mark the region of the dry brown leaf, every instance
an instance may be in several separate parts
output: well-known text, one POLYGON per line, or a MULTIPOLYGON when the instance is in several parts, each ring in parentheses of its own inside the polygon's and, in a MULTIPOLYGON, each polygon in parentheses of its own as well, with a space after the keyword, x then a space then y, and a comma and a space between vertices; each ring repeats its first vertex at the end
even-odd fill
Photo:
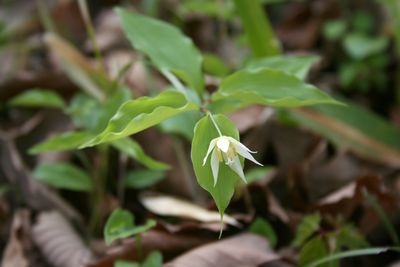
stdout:
POLYGON ((5 249, 3 257, 1 264, 2 267, 28 267, 29 263, 27 258, 25 252, 30 246, 30 240, 28 237, 30 232, 29 219, 29 210, 20 210, 15 213, 11 227, 9 240, 5 249))
POLYGON ((47 258, 48 262, 58 267, 76 267, 85 266, 93 257, 92 253, 85 245, 82 240, 77 234, 72 227, 62 215, 55 211, 50 212, 44 212, 39 215, 37 223, 33 226, 32 231, 33 240, 39 248, 44 256, 47 258))
MULTIPOLYGON (((176 233, 172 234, 167 232, 163 232, 158 230, 151 230, 141 234, 141 239, 142 249, 145 254, 151 251, 158 250, 162 252, 164 256, 169 254, 176 255, 187 250, 212 241, 213 239, 203 235, 199 235, 198 231, 194 234, 191 235, 186 233, 176 233)), ((129 238, 122 241, 118 246, 114 246, 108 249, 107 253, 108 255, 98 261, 88 264, 89 267, 114 267, 114 262, 119 259, 134 261, 140 260, 140 257, 137 252, 137 244, 135 238, 129 238)))
POLYGON ((274 261, 281 257, 272 251, 267 240, 255 234, 245 233, 220 241, 197 248, 177 258, 171 262, 164 265, 166 267, 216 267, 255 267, 267 262, 274 261))
MULTIPOLYGON (((154 213, 158 215, 165 216, 173 216, 192 219, 197 220, 203 222, 219 222, 221 217, 219 213, 214 211, 210 211, 205 209, 190 202, 170 196, 165 195, 143 194, 140 198, 142 204, 149 210, 154 213)), ((225 223, 235 226, 240 226, 239 222, 235 219, 229 215, 225 214, 223 219, 225 223)))

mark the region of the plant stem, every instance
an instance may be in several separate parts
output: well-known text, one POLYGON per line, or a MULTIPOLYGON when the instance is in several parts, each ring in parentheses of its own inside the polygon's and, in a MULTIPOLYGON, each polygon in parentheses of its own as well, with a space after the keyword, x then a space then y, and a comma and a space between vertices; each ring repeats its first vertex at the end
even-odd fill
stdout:
POLYGON ((143 259, 143 255, 142 242, 142 237, 140 233, 138 234, 137 234, 135 238, 135 242, 137 253, 139 260, 140 261, 144 260, 143 259))
POLYGON ((222 134, 216 122, 213 117, 213 115, 209 112, 206 113, 209 115, 209 116, 214 125, 217 130, 220 137, 222 137, 222 134))
POLYGON ((184 86, 179 80, 176 76, 169 71, 166 70, 162 70, 161 72, 170 82, 176 89, 186 95, 186 90, 184 86))
POLYGON ((97 233, 98 228, 100 224, 101 217, 105 191, 105 185, 108 169, 108 151, 109 145, 102 145, 98 146, 99 157, 95 165, 93 177, 95 186, 92 199, 92 203, 93 211, 90 218, 89 227, 91 233, 93 234, 97 233))
POLYGON ((99 48, 97 42, 95 32, 90 16, 88 9, 86 0, 78 0, 79 7, 86 29, 87 32, 92 43, 95 54, 95 56, 101 68, 104 69, 104 62, 99 48))

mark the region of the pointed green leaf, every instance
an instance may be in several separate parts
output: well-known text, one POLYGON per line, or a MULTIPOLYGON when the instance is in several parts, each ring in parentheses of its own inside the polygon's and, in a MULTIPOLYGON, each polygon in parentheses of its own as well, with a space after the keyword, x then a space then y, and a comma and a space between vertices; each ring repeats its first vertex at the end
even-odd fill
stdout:
POLYGON ((78 148, 79 146, 93 138, 95 136, 91 133, 82 131, 77 131, 75 132, 68 132, 55 136, 49 138, 43 142, 36 145, 29 150, 29 154, 37 154, 42 152, 55 151, 59 151, 70 150, 78 148))
POLYGON ((135 262, 125 261, 121 261, 119 260, 115 262, 114 267, 140 267, 140 264, 135 262))
POLYGON ((274 69, 280 70, 288 74, 295 75, 298 79, 303 80, 306 78, 311 66, 319 60, 318 56, 311 55, 297 56, 290 56, 284 55, 286 56, 280 56, 268 57, 252 60, 246 67, 246 69, 254 71, 265 68, 274 69))
POLYGON ((271 25, 260 1, 234 0, 236 10, 240 17, 247 37, 249 41, 254 57, 258 57, 271 56, 276 55, 281 53, 280 49, 281 50, 279 41, 276 37, 271 25))
POLYGON ((158 251, 153 251, 147 256, 145 261, 142 263, 142 267, 162 267, 163 259, 162 254, 158 251))
MULTIPOLYGON (((209 116, 203 118, 196 124, 192 144, 191 156, 194 169, 198 183, 211 194, 221 215, 222 216, 229 203, 234 192, 235 186, 240 177, 227 166, 224 164, 220 164, 217 186, 214 187, 214 182, 209 159, 204 167, 202 164, 211 140, 218 137, 218 133, 209 116)), ((224 115, 214 115, 214 118, 220 129, 223 135, 230 136, 239 141, 239 134, 235 125, 224 115)))
POLYGON ((266 238, 269 242, 272 247, 275 247, 277 244, 277 240, 278 242, 277 236, 273 228, 270 223, 261 217, 258 217, 251 225, 249 228, 249 232, 251 232, 262 236, 266 238))
MULTIPOLYGON (((316 236, 306 243, 302 248, 299 255, 299 259, 298 262, 299 266, 305 266, 310 263, 325 257, 329 255, 328 250, 324 241, 321 237, 322 236, 316 236)), ((326 267, 338 267, 337 262, 332 262, 332 265, 326 262, 321 266, 326 267)))
POLYGON ((309 215, 308 215, 304 217, 302 222, 301 223, 298 227, 295 239, 293 242, 293 246, 299 246, 305 242, 311 235, 319 229, 319 227, 321 219, 320 215, 317 213, 309 215))
MULTIPOLYGON (((285 107, 297 107, 322 103, 329 104, 337 104, 341 103, 332 98, 327 94, 312 85, 303 82, 295 76, 291 75, 280 70, 270 69, 260 69, 255 71, 247 70, 239 71, 229 76, 222 81, 218 90, 212 97, 213 101, 218 101, 234 103, 233 109, 246 106, 252 104, 261 104, 270 106, 285 107)), ((222 108, 224 111, 230 107, 225 105, 222 108)))
POLYGON ((57 188, 66 189, 77 191, 91 191, 93 187, 92 181, 88 175, 81 169, 75 166, 68 163, 58 163, 54 164, 45 164, 37 166, 33 172, 33 176, 39 180, 49 185, 53 186, 57 188))
POLYGON ((185 97, 182 93, 175 91, 165 91, 154 97, 143 97, 130 101, 124 103, 110 120, 105 130, 93 139, 81 147, 93 146, 102 143, 112 141, 123 138, 141 131, 157 124, 162 121, 184 112, 198 109, 198 106, 190 102, 188 103, 185 97))
POLYGON ((202 58, 200 53, 189 38, 185 37, 180 30, 169 24, 158 20, 125 10, 126 9, 118 8, 116 10, 121 20, 123 29, 127 37, 135 48, 149 56, 153 63, 162 71, 166 70, 172 72, 197 91, 201 95, 204 88, 204 83, 201 70, 202 58))
POLYGON ((169 165, 166 164, 162 162, 156 160, 145 154, 145 153, 141 146, 135 141, 129 138, 124 138, 111 142, 112 146, 136 160, 145 166, 150 169, 157 170, 165 170, 169 168, 169 165))
POLYGON ((155 226, 156 222, 153 220, 148 220, 145 225, 135 226, 135 220, 134 215, 128 211, 121 209, 115 209, 112 213, 108 219, 105 226, 104 231, 104 237, 107 245, 110 245, 114 240, 124 238, 144 232, 155 226))
POLYGON ((43 108, 41 107, 60 108, 64 108, 65 104, 63 100, 59 95, 54 92, 49 90, 39 89, 33 89, 22 93, 11 99, 8 103, 10 106, 31 107, 36 107, 43 108))

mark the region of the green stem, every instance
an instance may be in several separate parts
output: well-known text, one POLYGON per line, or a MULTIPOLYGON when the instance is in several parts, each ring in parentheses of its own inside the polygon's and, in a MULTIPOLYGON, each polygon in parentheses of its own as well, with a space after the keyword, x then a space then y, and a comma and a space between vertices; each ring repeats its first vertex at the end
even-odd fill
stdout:
POLYGON ((94 166, 95 166, 93 175, 95 188, 92 196, 92 202, 93 212, 92 212, 89 224, 89 230, 94 236, 98 231, 100 224, 101 217, 105 191, 105 185, 108 169, 108 151, 109 145, 98 145, 99 156, 98 160, 94 166))
POLYGON ((87 32, 92 43, 95 54, 95 56, 102 69, 104 69, 104 62, 99 48, 97 42, 95 32, 90 16, 88 9, 86 0, 78 0, 79 7, 86 29, 87 32))
POLYGON ((208 114, 210 118, 218 132, 219 136, 222 137, 222 134, 216 122, 213 117, 213 115, 209 112, 207 112, 207 116, 208 114))
POLYGON ((180 82, 178 78, 169 71, 165 70, 161 70, 162 73, 170 82, 176 89, 186 95, 186 90, 184 85, 180 82))
POLYGON ((139 261, 142 261, 143 259, 143 251, 142 242, 142 238, 141 234, 137 234, 135 238, 135 243, 138 257, 139 261))

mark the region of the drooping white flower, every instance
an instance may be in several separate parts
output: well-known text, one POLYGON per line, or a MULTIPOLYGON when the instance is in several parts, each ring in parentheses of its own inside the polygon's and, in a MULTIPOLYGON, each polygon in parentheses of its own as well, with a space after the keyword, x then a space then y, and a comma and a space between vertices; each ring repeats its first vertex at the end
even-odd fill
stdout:
POLYGON ((210 163, 214 180, 214 187, 216 184, 218 179, 219 165, 222 162, 229 166, 235 173, 237 173, 244 182, 247 183, 243 171, 240 161, 238 154, 239 155, 261 166, 264 166, 256 161, 254 157, 250 153, 257 153, 250 150, 240 142, 231 137, 222 135, 218 137, 211 140, 208 150, 203 160, 203 166, 205 165, 210 154, 211 154, 211 158, 210 163))

